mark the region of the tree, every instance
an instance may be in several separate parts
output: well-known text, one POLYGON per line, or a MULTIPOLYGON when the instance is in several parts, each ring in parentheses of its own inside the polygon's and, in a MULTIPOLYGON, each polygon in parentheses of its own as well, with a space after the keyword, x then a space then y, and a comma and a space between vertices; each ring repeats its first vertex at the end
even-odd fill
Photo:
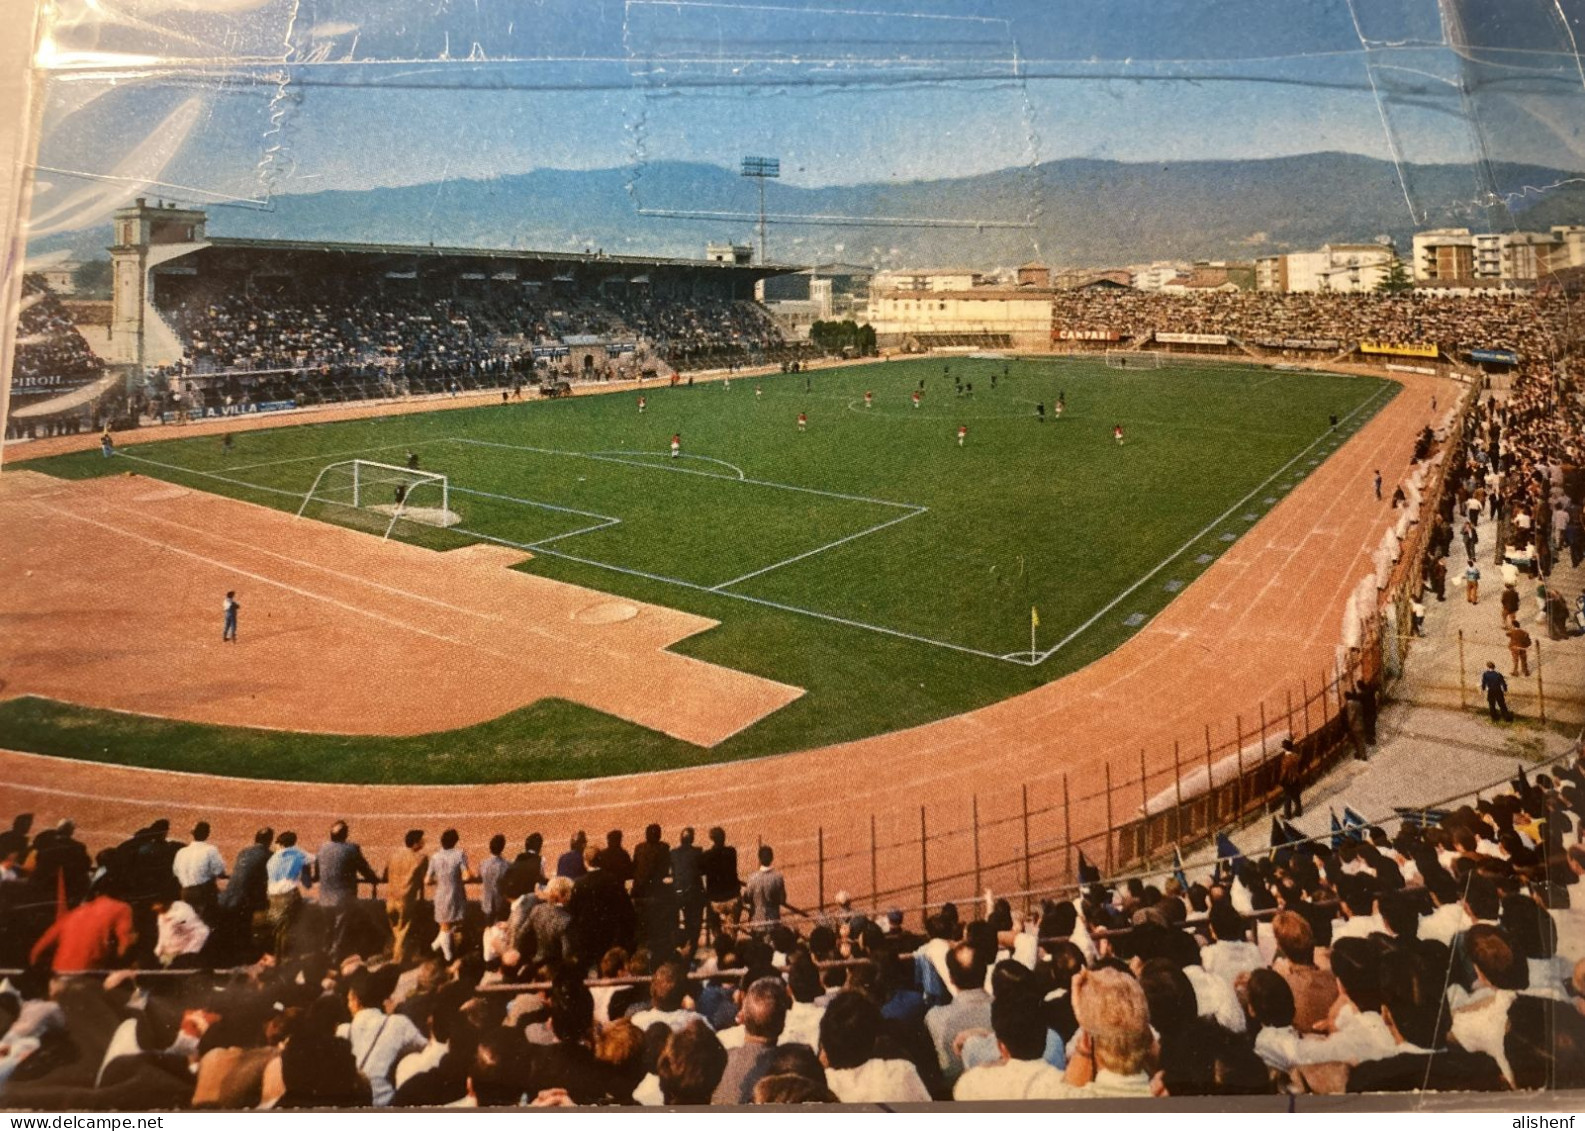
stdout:
POLYGON ((876 333, 869 324, 860 326, 850 319, 839 322, 833 321, 816 321, 810 327, 810 341, 823 351, 829 353, 839 353, 850 349, 858 356, 873 355, 876 351, 876 333))
POLYGON ((109 260, 94 259, 84 262, 77 267, 73 274, 73 280, 78 294, 85 297, 106 297, 110 294, 112 282, 111 264, 109 260))
POLYGON ((1397 295, 1412 290, 1413 284, 1406 266, 1400 257, 1394 252, 1385 275, 1375 288, 1378 293, 1397 295))

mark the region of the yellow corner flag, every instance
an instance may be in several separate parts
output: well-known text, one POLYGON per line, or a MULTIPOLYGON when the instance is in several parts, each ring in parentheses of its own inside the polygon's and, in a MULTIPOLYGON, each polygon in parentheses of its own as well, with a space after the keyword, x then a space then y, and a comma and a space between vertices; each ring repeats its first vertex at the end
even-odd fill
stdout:
POLYGON ((1038 610, 1032 606, 1031 611, 1031 628, 1038 627, 1039 623, 1038 610))
POLYGON ((1031 608, 1031 639, 1030 656, 1032 664, 1039 661, 1036 642, 1039 620, 1037 608, 1033 606, 1031 608))

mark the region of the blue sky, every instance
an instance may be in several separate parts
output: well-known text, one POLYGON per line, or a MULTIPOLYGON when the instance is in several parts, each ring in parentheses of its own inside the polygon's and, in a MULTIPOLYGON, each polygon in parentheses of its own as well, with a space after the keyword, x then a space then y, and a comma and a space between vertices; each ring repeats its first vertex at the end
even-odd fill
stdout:
POLYGON ((92 223, 134 194, 194 200, 263 200, 274 194, 489 177, 542 167, 593 168, 691 160, 733 166, 745 152, 780 155, 788 182, 810 185, 957 176, 1072 156, 1136 161, 1266 157, 1335 149, 1387 159, 1471 163, 1485 157, 1585 170, 1585 72, 1573 43, 1585 39, 1585 0, 1480 2, 1397 0, 535 0, 125 0, 112 13, 88 0, 60 0, 63 17, 40 52, 48 74, 34 234, 92 223))

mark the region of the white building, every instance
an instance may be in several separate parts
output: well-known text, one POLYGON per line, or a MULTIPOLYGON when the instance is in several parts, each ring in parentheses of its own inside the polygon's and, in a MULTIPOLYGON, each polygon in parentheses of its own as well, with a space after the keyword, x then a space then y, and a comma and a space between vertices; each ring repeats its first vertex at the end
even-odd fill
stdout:
POLYGON ((922 346, 977 344, 970 339, 980 339, 982 344, 996 344, 989 339, 1006 339, 1000 344, 1018 348, 1048 348, 1050 340, 1053 308, 1052 292, 989 287, 960 290, 900 290, 872 292, 869 320, 882 344, 905 344, 910 340, 922 346))
POLYGON ((878 272, 871 282, 872 293, 911 291, 923 292, 932 291, 967 291, 982 284, 987 279, 983 272, 965 268, 937 268, 933 269, 901 269, 878 272))
POLYGON ((1357 293, 1373 291, 1387 275, 1393 253, 1390 247, 1377 244, 1329 244, 1316 251, 1266 256, 1256 260, 1256 290, 1280 293, 1307 293, 1326 292, 1357 293))
POLYGON ((1147 265, 1133 265, 1128 268, 1135 288, 1142 291, 1159 291, 1165 286, 1171 283, 1181 275, 1186 275, 1192 270, 1193 264, 1185 261, 1157 261, 1147 265))

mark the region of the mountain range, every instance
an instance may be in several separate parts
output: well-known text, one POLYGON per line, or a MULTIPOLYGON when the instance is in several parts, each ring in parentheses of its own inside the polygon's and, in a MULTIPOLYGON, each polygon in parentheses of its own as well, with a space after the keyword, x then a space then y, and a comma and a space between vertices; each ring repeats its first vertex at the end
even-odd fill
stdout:
MULTIPOLYGON (((954 179, 804 188, 777 181, 765 183, 768 215, 825 218, 769 225, 769 259, 789 264, 834 258, 875 265, 991 267, 1038 258, 1055 266, 1114 266, 1160 259, 1248 259, 1255 255, 1391 237, 1405 251, 1414 229, 1450 226, 1489 230, 1585 221, 1585 185, 1576 174, 1546 167, 1499 163, 1488 165, 1486 183, 1516 202, 1505 208, 1466 164, 1395 164, 1355 154, 1317 153, 1273 159, 1146 163, 1069 159, 954 179), (1026 229, 978 225, 1024 223, 1026 229)), ((662 161, 638 167, 578 171, 543 169, 498 178, 276 196, 268 209, 211 206, 209 231, 217 236, 401 243, 561 251, 599 248, 608 253, 698 258, 707 241, 752 241, 758 204, 755 185, 719 166, 662 161), (679 211, 729 214, 722 220, 678 217, 679 211)), ((29 246, 33 254, 68 248, 76 258, 103 258, 110 231, 107 225, 44 238, 29 246)))

